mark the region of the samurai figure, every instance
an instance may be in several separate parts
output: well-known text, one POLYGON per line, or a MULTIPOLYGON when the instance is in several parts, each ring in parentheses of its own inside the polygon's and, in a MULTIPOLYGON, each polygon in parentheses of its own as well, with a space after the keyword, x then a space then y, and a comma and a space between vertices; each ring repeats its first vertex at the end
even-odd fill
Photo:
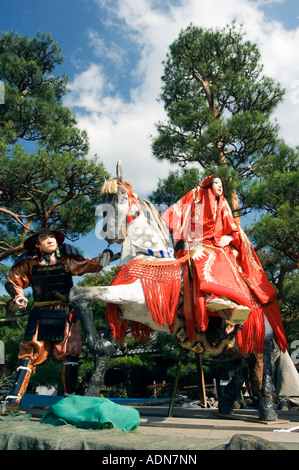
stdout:
MULTIPOLYGON (((31 374, 35 370, 36 366, 44 362, 52 352, 58 360, 63 361, 62 378, 65 396, 69 396, 75 393, 78 371, 78 362, 82 347, 80 328, 80 321, 69 300, 69 292, 73 285, 72 277, 89 273, 98 273, 105 265, 109 264, 112 252, 108 249, 97 257, 92 259, 84 258, 78 250, 71 245, 64 243, 65 235, 59 231, 42 228, 24 241, 25 252, 16 260, 9 273, 5 286, 15 305, 19 309, 26 308, 28 301, 23 290, 32 286, 34 304, 30 311, 23 341, 19 344, 19 365, 14 383, 10 392, 4 401, 8 408, 18 408, 20 401, 27 389, 31 374)), ((111 355, 114 351, 114 347, 107 339, 101 338, 102 356, 111 355)), ((92 337, 86 340, 92 341, 92 337)))

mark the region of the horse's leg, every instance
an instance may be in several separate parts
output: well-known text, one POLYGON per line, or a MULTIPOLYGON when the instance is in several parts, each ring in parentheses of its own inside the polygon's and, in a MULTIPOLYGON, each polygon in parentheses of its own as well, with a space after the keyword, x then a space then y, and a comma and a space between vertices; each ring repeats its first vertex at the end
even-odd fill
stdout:
POLYGON ((80 302, 82 297, 85 301, 94 302, 100 301, 108 303, 112 303, 122 305, 126 305, 134 303, 140 304, 144 304, 145 302, 141 281, 137 279, 134 283, 121 285, 109 286, 81 287, 73 287, 70 292, 70 298, 72 302, 77 302, 78 299, 80 302))
POLYGON ((84 395, 87 396, 94 396, 98 397, 100 393, 100 390, 103 389, 105 376, 109 360, 110 360, 110 356, 105 356, 101 357, 97 357, 95 358, 95 362, 93 374, 89 382, 87 390, 84 395))
MULTIPOLYGON (((70 294, 70 298, 75 310, 78 315, 83 329, 86 336, 86 345, 89 350, 94 354, 101 357, 104 356, 111 356, 115 351, 113 344, 107 339, 103 336, 101 337, 98 333, 95 327, 93 317, 90 301, 85 299, 85 297, 81 295, 81 288, 72 288, 70 294)), ((85 292, 86 288, 83 288, 85 292)))
POLYGON ((276 354, 273 338, 273 331, 265 317, 265 327, 266 327, 263 351, 263 373, 261 395, 261 399, 259 405, 259 419, 265 421, 273 421, 277 420, 277 415, 274 404, 273 399, 273 393, 275 389, 273 381, 273 362, 275 358, 276 354))
MULTIPOLYGON (((105 384, 104 380, 107 369, 108 363, 110 359, 110 356, 106 356, 102 357, 95 357, 95 364, 93 374, 89 383, 85 396, 99 396, 101 388, 103 388, 105 384)), ((112 335, 109 327, 108 326, 104 334, 104 337, 113 343, 115 340, 112 335)))
POLYGON ((252 368, 250 369, 249 374, 249 380, 251 388, 253 401, 254 408, 258 408, 260 402, 262 398, 261 392, 262 388, 263 374, 263 354, 255 354, 256 361, 252 368))
POLYGON ((240 362, 235 371, 233 376, 228 384, 225 388, 225 394, 219 399, 218 404, 218 409, 219 413, 224 414, 232 414, 234 407, 234 402, 239 398, 243 383, 247 380, 248 376, 248 367, 250 367, 249 363, 253 360, 255 360, 254 356, 250 355, 249 357, 241 356, 240 362))

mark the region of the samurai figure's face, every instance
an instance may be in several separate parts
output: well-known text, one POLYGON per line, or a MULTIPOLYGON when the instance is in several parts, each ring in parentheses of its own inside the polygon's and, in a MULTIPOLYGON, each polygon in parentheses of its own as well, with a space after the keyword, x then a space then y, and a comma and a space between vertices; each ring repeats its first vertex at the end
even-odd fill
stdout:
POLYGON ((37 236, 39 246, 40 246, 42 251, 45 253, 50 254, 57 250, 58 244, 54 233, 50 231, 49 232, 45 232, 37 236))

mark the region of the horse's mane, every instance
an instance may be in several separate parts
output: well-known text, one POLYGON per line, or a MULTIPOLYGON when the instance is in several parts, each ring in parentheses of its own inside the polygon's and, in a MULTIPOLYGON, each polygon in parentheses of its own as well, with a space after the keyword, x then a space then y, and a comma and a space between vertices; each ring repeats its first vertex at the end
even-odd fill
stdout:
MULTIPOLYGON (((117 194, 118 188, 117 183, 118 179, 114 178, 104 182, 101 188, 100 193, 102 195, 110 195, 117 194)), ((123 182, 132 189, 133 187, 132 183, 128 180, 127 179, 123 179, 123 182)))

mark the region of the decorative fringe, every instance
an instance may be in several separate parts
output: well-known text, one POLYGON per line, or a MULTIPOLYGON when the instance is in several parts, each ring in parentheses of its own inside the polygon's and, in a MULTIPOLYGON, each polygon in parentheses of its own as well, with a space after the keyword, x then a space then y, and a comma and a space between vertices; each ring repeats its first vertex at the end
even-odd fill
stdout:
MULTIPOLYGON (((117 309, 118 311, 118 305, 114 304, 107 303, 105 311, 107 322, 111 330, 113 337, 115 337, 117 341, 122 342, 124 341, 126 335, 127 327, 128 329, 127 321, 120 317, 118 314, 117 309)), ((114 285, 113 282, 112 285, 114 285)))
MULTIPOLYGON (((189 257, 187 256, 179 260, 169 261, 168 262, 162 261, 134 260, 127 264, 119 268, 111 285, 123 285, 132 283, 139 279, 141 279, 145 299, 152 316, 154 322, 159 326, 163 326, 167 325, 171 328, 175 321, 180 292, 180 276, 181 264, 189 257)), ((123 341, 125 337, 128 326, 127 321, 120 317, 117 310, 117 305, 108 303, 106 306, 106 318, 114 337, 119 341, 123 341)), ((148 340, 151 330, 147 326, 140 323, 131 321, 130 324, 132 335, 134 339, 148 340)))
POLYGON ((132 321, 130 322, 131 332, 132 336, 134 340, 148 341, 150 340, 150 336, 153 330, 149 327, 145 325, 138 322, 132 321))
POLYGON ((159 326, 166 326, 164 325, 172 326, 175 320, 180 293, 180 277, 170 282, 166 280, 166 282, 159 278, 150 280, 146 278, 141 279, 143 290, 147 304, 151 313, 153 321, 159 326))
POLYGON ((275 340, 280 350, 284 352, 288 350, 288 346, 285 335, 279 305, 277 300, 275 297, 270 303, 262 305, 258 305, 255 299, 252 299, 251 313, 245 323, 241 331, 238 332, 237 337, 239 352, 239 354, 253 353, 258 354, 262 354, 265 334, 264 313, 267 318, 273 330, 275 340))
POLYGON ((251 312, 242 329, 237 333, 238 351, 240 355, 249 353, 253 353, 259 354, 263 352, 263 347, 265 331, 263 312, 262 308, 253 304, 251 307, 251 312))

